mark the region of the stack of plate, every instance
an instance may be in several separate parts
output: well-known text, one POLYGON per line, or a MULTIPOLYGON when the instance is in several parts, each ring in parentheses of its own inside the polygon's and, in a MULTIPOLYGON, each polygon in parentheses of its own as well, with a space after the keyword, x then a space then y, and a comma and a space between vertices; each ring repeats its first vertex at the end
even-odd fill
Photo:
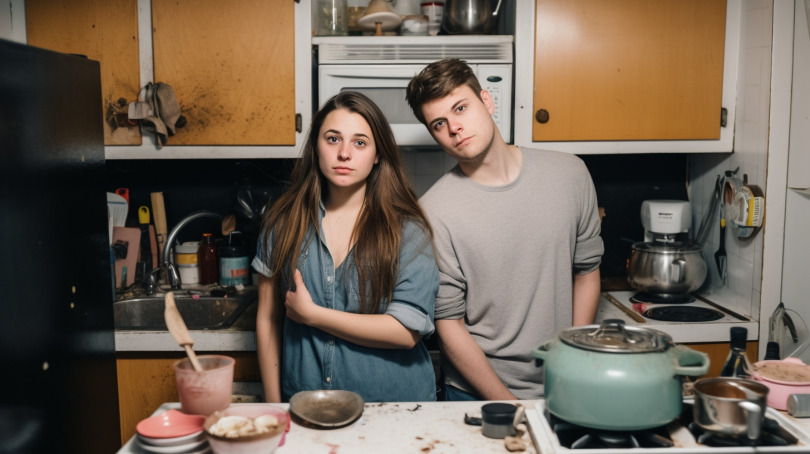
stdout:
POLYGON ((143 420, 136 426, 137 436, 135 442, 145 451, 158 454, 207 454, 212 452, 203 429, 204 416, 194 415, 187 415, 177 410, 170 410, 162 414, 143 420))

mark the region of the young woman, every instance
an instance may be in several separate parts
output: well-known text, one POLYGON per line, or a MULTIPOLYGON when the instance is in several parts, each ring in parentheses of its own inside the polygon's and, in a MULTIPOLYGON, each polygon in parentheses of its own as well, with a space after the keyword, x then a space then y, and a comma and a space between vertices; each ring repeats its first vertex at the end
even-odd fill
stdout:
POLYGON ((435 401, 435 379, 430 357, 420 337, 433 333, 433 312, 440 279, 431 244, 432 231, 407 180, 392 131, 381 110, 369 99, 360 93, 344 92, 330 99, 314 116, 307 141, 292 174, 290 189, 271 206, 264 219, 264 230, 253 265, 260 272, 257 326, 257 348, 267 402, 287 401, 294 393, 305 390, 336 389, 355 391, 367 401, 435 401))

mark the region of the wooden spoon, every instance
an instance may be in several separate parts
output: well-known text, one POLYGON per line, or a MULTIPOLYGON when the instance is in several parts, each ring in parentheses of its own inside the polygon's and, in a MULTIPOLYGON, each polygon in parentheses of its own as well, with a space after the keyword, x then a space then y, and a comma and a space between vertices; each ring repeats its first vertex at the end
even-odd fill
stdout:
POLYGON ((227 237, 230 233, 234 231, 236 227, 236 221, 235 216, 231 214, 226 216, 222 221, 222 225, 221 227, 223 236, 227 237))
POLYGON ((192 348, 194 342, 190 336, 188 330, 176 305, 173 293, 167 292, 165 298, 165 307, 164 316, 166 324, 172 336, 177 343, 184 348, 196 372, 202 372, 203 370, 195 353, 192 348))

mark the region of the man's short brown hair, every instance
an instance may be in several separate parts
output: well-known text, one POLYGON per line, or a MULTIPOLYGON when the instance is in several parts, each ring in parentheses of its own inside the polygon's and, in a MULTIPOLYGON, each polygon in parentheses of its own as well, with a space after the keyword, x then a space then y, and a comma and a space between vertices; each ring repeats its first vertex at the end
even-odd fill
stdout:
POLYGON ((422 106, 428 102, 443 98, 462 85, 467 85, 481 99, 481 87, 475 74, 465 61, 457 59, 445 59, 431 63, 410 81, 406 89, 406 99, 414 114, 421 123, 427 125, 426 120, 422 112, 422 106))

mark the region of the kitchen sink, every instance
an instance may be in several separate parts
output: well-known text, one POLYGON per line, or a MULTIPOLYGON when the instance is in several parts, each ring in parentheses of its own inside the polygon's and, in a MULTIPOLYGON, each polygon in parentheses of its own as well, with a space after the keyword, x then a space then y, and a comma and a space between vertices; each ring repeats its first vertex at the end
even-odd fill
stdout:
MULTIPOLYGON (((247 291, 226 297, 201 296, 197 299, 187 296, 175 295, 176 306, 189 330, 217 330, 230 328, 246 309, 257 301, 259 294, 255 291, 247 291)), ((164 317, 165 301, 164 296, 151 296, 149 297, 138 297, 114 303, 114 322, 116 330, 148 330, 167 331, 164 317)))

